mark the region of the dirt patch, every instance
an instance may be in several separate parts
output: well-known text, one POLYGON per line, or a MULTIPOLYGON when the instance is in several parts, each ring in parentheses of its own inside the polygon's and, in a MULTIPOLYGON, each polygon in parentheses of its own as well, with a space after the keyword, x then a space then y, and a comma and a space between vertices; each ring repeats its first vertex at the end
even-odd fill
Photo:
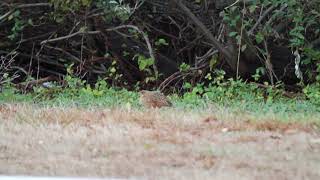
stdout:
POLYGON ((261 122, 244 119, 223 119, 213 112, 184 112, 172 109, 138 111, 129 109, 89 109, 67 108, 48 108, 25 105, 8 105, 0 108, 0 174, 65 176, 134 177, 152 179, 274 179, 320 179, 320 134, 313 128, 312 124, 288 123, 266 120, 261 122))

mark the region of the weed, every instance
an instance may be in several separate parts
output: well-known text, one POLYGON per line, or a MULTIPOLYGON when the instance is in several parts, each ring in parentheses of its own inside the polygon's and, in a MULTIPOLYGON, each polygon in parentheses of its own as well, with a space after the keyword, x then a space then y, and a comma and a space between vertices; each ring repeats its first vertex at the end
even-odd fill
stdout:
MULTIPOLYGON (((258 88, 256 84, 247 83, 240 79, 239 80, 229 79, 225 80, 222 72, 217 73, 221 75, 216 76, 208 86, 204 86, 204 84, 198 84, 193 87, 189 84, 185 83, 184 87, 187 91, 183 95, 173 94, 169 96, 175 108, 188 111, 191 110, 200 111, 204 109, 218 108, 227 109, 229 113, 236 113, 249 114, 257 118, 269 115, 274 119, 295 120, 318 116, 320 111, 319 94, 319 86, 307 86, 304 90, 306 98, 303 97, 290 99, 282 96, 282 90, 271 88, 262 89, 258 88)), ((66 106, 95 107, 127 107, 139 109, 143 107, 139 102, 139 94, 134 91, 129 91, 125 89, 117 89, 108 85, 106 81, 100 80, 93 86, 89 86, 83 81, 69 74, 65 79, 68 85, 65 89, 56 85, 50 88, 39 87, 34 88, 34 92, 25 95, 17 93, 14 88, 7 86, 0 95, 0 102, 35 102, 39 105, 64 107, 66 106)))

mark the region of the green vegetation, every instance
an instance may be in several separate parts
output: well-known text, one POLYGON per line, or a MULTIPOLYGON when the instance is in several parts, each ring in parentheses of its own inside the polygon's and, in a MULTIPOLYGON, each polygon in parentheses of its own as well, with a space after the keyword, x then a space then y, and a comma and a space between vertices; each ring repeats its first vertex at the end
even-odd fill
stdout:
MULTIPOLYGON (((12 65, 23 69, 20 80, 25 80, 30 77, 45 77, 49 75, 65 75, 68 65, 74 64, 74 68, 81 69, 76 76, 83 78, 87 76, 96 82, 98 77, 109 80, 108 84, 116 84, 120 86, 133 87, 138 83, 145 85, 149 87, 162 81, 175 71, 175 67, 179 67, 183 75, 179 76, 181 81, 188 83, 191 72, 200 66, 201 73, 198 73, 193 81, 193 86, 206 80, 202 77, 212 78, 213 71, 227 68, 219 66, 223 60, 214 53, 207 52, 211 56, 202 56, 213 46, 195 45, 185 48, 185 45, 195 41, 201 35, 197 29, 191 30, 183 26, 190 23, 188 18, 181 24, 171 25, 180 21, 179 16, 161 11, 161 22, 167 22, 153 28, 154 20, 153 13, 157 13, 157 7, 151 8, 149 2, 139 1, 133 4, 124 0, 78 0, 74 1, 54 0, 48 0, 43 3, 35 3, 38 1, 27 1, 20 5, 7 0, 0 4, 1 14, 0 24, 4 26, 0 31, 2 61, 14 60, 7 65, 11 76, 16 72, 8 67, 12 65), (152 58, 151 54, 169 55, 165 59, 171 60, 172 72, 165 74, 168 64, 161 64, 164 59, 152 58), (43 54, 48 55, 38 64, 32 62, 33 55, 39 56, 43 54), (104 33, 93 30, 109 29, 103 39, 100 35, 104 33), (114 39, 110 29, 121 33, 114 39), (99 61, 88 62, 92 57, 98 57, 99 61), (151 17, 151 22, 147 19, 142 23, 141 18, 151 17), (24 39, 25 43, 18 46, 20 39, 24 39), (173 30, 169 33, 169 29, 186 29, 183 31, 173 30), (30 10, 31 4, 35 8, 34 12, 30 10), (146 49, 147 40, 151 46, 146 49), (172 37, 178 37, 179 41, 173 40, 172 37), (110 38, 109 43, 105 45, 106 39, 110 38), (184 53, 190 53, 187 57, 183 56, 184 53), (195 57, 204 57, 201 61, 195 57), (172 22, 165 17, 173 18, 172 22), (26 41, 35 37, 34 41, 26 41), (120 49, 121 53, 113 50, 120 49), (147 9, 154 9, 152 13, 147 9), (123 64, 129 63, 128 67, 123 64), (55 41, 46 42, 51 39, 55 41), (161 63, 156 65, 156 61, 161 63), (102 56, 105 60, 101 61, 102 56)), ((238 1, 234 3, 211 2, 210 7, 223 7, 220 12, 216 11, 214 15, 203 12, 206 19, 210 17, 218 17, 215 27, 206 27, 210 29, 217 29, 211 35, 216 36, 221 36, 219 42, 224 47, 228 46, 230 41, 235 42, 234 50, 230 52, 233 56, 237 56, 248 68, 242 73, 248 73, 252 76, 252 72, 259 71, 260 75, 266 77, 272 85, 290 78, 305 84, 320 82, 319 43, 320 31, 319 27, 320 7, 318 1, 309 2, 292 0, 287 1, 262 0, 245 3, 238 1), (297 67, 292 67, 296 72, 287 72, 287 65, 294 62, 297 67), (272 48, 277 50, 279 46, 287 50, 288 54, 281 49, 273 55, 272 48), (291 56, 290 52, 294 52, 295 59, 285 60, 291 56), (229 30, 220 32, 218 27, 222 26, 229 30), (278 63, 277 54, 281 54, 282 63, 278 63), (218 21, 219 14, 223 16, 223 23, 218 21), (248 54, 254 54, 254 57, 247 58, 248 54), (281 77, 284 73, 288 73, 285 77, 281 77), (273 73, 276 68, 279 72, 273 73), (252 68, 252 62, 256 63, 252 68)), ((194 13, 198 12, 197 6, 209 6, 203 1, 195 1, 187 7, 194 13)), ((238 78, 241 68, 237 68, 232 72, 228 72, 229 76, 238 78)), ((260 80, 255 75, 254 80, 260 80)), ((0 69, 1 76, 4 69, 0 69)))
MULTIPOLYGON (((307 94, 292 98, 283 97, 283 91, 271 88, 260 88, 255 84, 249 84, 239 80, 227 79, 229 80, 219 79, 214 79, 212 84, 208 86, 204 86, 199 84, 195 87, 184 86, 186 90, 185 94, 179 95, 174 93, 169 96, 173 103, 175 109, 200 111, 205 110, 213 110, 226 109, 228 113, 237 113, 250 115, 259 118, 266 119, 268 115, 270 119, 289 120, 306 120, 310 119, 318 121, 316 117, 320 117, 319 94, 319 87, 308 86, 304 92, 307 94)), ((39 105, 65 107, 65 106, 78 107, 94 107, 111 108, 116 107, 140 109, 142 108, 139 102, 139 94, 135 91, 129 91, 125 89, 118 89, 110 86, 103 80, 98 81, 94 87, 89 86, 82 80, 69 76, 65 76, 68 83, 68 87, 62 87, 52 84, 50 88, 40 87, 34 87, 32 92, 24 94, 19 93, 16 89, 9 85, 4 87, 3 91, 0 95, 0 103, 14 103, 18 102, 35 103, 39 105)))

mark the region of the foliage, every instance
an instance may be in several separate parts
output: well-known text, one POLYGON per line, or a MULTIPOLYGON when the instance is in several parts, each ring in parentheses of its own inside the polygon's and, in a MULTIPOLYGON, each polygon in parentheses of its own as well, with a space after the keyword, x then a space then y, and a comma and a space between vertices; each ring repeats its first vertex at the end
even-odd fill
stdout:
POLYGON ((110 22, 111 22, 112 19, 116 17, 120 19, 123 22, 127 20, 128 20, 129 16, 130 16, 131 10, 127 3, 126 5, 124 1, 125 0, 117 0, 119 1, 113 0, 96 0, 98 1, 94 1, 96 6, 99 8, 102 8, 105 15, 104 16, 105 21, 110 22))
POLYGON ((181 65, 180 63, 180 68, 179 68, 181 72, 186 72, 190 69, 190 65, 186 64, 187 63, 182 63, 181 65))
POLYGON ((71 11, 76 11, 80 10, 80 8, 84 6, 84 7, 88 7, 92 2, 92 0, 60 0, 50 0, 49 2, 54 6, 55 10, 59 10, 64 12, 71 11))
POLYGON ((114 0, 77 0, 73 1, 67 0, 52 0, 48 1, 54 6, 55 11, 53 14, 54 19, 59 23, 65 20, 65 14, 72 12, 81 11, 83 7, 88 8, 91 6, 97 6, 97 8, 101 8, 104 14, 103 19, 107 22, 111 22, 111 20, 115 18, 119 18, 121 21, 125 21, 129 18, 130 12, 131 14, 130 9, 127 4, 125 4, 123 0, 118 1, 114 0))
POLYGON ((149 71, 150 73, 150 69, 149 69, 154 63, 154 59, 150 58, 146 58, 146 57, 142 55, 138 55, 138 61, 139 69, 142 71, 149 71))
MULTIPOLYGON (((183 50, 190 49, 190 57, 200 55, 193 52, 188 44, 204 44, 195 39, 193 40, 183 36, 183 31, 188 31, 189 27, 178 27, 182 32, 165 32, 160 35, 150 30, 160 28, 155 25, 152 29, 147 22, 140 22, 139 18, 133 17, 133 13, 147 17, 144 12, 139 11, 139 0, 133 6, 130 1, 118 0, 47 0, 52 6, 37 7, 33 10, 28 8, 24 9, 14 8, 17 4, 13 2, 3 3, 0 10, 4 12, 14 12, 4 20, 1 20, 0 24, 3 28, 0 33, 0 38, 5 37, 0 44, 0 48, 5 52, 16 48, 18 53, 17 62, 23 62, 18 66, 25 68, 27 77, 41 74, 46 77, 52 70, 47 67, 62 68, 55 72, 56 76, 67 75, 63 78, 67 83, 67 88, 63 89, 60 84, 54 84, 54 88, 49 89, 40 87, 34 89, 38 99, 46 98, 47 99, 56 98, 60 93, 67 94, 71 97, 77 97, 81 88, 81 93, 96 97, 103 96, 106 90, 97 90, 97 84, 104 82, 106 86, 114 87, 119 84, 123 87, 139 88, 144 85, 156 87, 163 79, 155 75, 155 59, 146 57, 145 45, 141 41, 136 30, 128 29, 117 29, 114 34, 118 34, 125 39, 119 46, 117 40, 111 41, 108 32, 103 36, 97 33, 87 34, 86 33, 116 26, 120 24, 132 24, 139 27, 150 39, 155 54, 177 54, 177 61, 173 58, 167 58, 175 62, 182 76, 183 90, 187 92, 184 96, 192 102, 198 96, 206 97, 215 101, 222 101, 222 96, 232 99, 248 99, 245 88, 253 92, 253 96, 260 101, 263 93, 268 94, 268 101, 274 101, 279 96, 273 91, 265 90, 261 92, 249 83, 247 85, 242 80, 226 79, 226 71, 221 70, 221 62, 217 54, 202 61, 210 65, 198 71, 201 77, 191 77, 197 60, 192 61, 185 59, 185 51, 179 52, 179 47, 171 48, 180 43, 183 50), (77 32, 77 35, 47 44, 42 41, 68 36, 77 32), (77 73, 71 72, 80 67, 88 68, 83 73, 77 73), (133 82, 128 87, 127 74, 134 76, 133 82), (83 74, 87 75, 91 81, 83 81, 83 74), (171 40, 167 35, 176 36, 177 40, 171 40), (184 43, 178 39, 188 39, 184 43), (191 74, 186 79, 184 74, 191 74), (63 64, 74 64, 68 67, 63 64), (41 73, 37 68, 44 69, 41 73), (40 62, 35 64, 35 58, 40 62), (18 42, 23 39, 23 43, 18 42), (176 45, 171 45, 176 41, 176 45), (123 72, 133 70, 128 73, 123 72), (120 53, 116 52, 120 49, 120 53)), ((278 0, 259 0, 245 4, 240 1, 225 9, 223 18, 225 23, 234 29, 242 30, 228 32, 227 35, 237 43, 239 48, 242 52, 247 50, 248 45, 242 39, 242 31, 249 33, 250 38, 254 40, 254 46, 261 50, 263 57, 267 55, 267 47, 263 47, 265 42, 279 43, 289 47, 301 57, 302 64, 297 64, 298 68, 306 67, 309 82, 320 82, 320 50, 310 45, 312 41, 320 38, 320 5, 315 1, 306 2, 299 0, 278 0), (250 31, 266 9, 274 7, 270 13, 258 25, 251 33, 250 31), (275 32, 276 26, 286 23, 284 32, 275 32)), ((259 66, 251 76, 254 81, 262 81, 262 77, 266 75, 267 69, 259 66)), ((316 85, 310 85, 305 88, 304 94, 311 99, 317 97, 315 90, 316 85)), ((179 26, 179 19, 172 18, 172 22, 170 26, 158 30, 159 32, 171 29, 176 29, 175 22, 179 26)), ((152 25, 163 23, 162 19, 152 22, 152 25)), ((195 1, 200 6, 204 1, 195 1)), ((27 1, 31 4, 39 1, 27 1)), ((222 35, 221 41, 226 41, 222 35)), ((195 49, 206 49, 201 47, 195 49)), ((199 51, 203 54, 203 50, 199 51)), ((194 103, 198 103, 197 99, 194 103)))
POLYGON ((315 78, 312 76, 314 76, 312 72, 314 69, 317 73, 317 75, 315 77, 316 80, 319 84, 320 80, 320 50, 315 50, 311 48, 304 48, 304 59, 303 64, 310 66, 316 65, 315 66, 315 68, 310 68, 308 72, 306 73, 308 74, 310 79, 315 78))
POLYGON ((23 94, 19 93, 19 91, 15 88, 11 86, 6 86, 5 84, 0 90, 0 105, 4 103, 9 103, 26 102, 32 102, 33 97, 32 94, 23 94))
MULTIPOLYGON (((263 42, 276 41, 287 44, 295 54, 297 56, 301 56, 302 64, 309 66, 307 72, 310 80, 315 80, 319 82, 319 79, 314 79, 314 77, 318 77, 320 73, 319 68, 316 69, 317 75, 314 75, 313 67, 319 65, 319 55, 320 49, 317 49, 310 44, 310 41, 320 38, 320 5, 315 1, 311 1, 310 4, 306 4, 305 1, 290 0, 288 1, 282 0, 278 1, 270 0, 263 0, 259 1, 255 1, 247 5, 243 4, 240 6, 234 6, 228 7, 224 15, 224 20, 232 29, 239 29, 240 27, 251 35, 255 37, 256 47, 266 55, 266 51, 263 42), (262 15, 268 8, 273 9, 265 19, 264 21, 260 22, 261 25, 256 28, 251 32, 250 31, 258 20, 260 18, 254 18, 258 14, 262 15), (283 26, 288 28, 277 33, 277 26, 283 26), (286 22, 282 21, 286 18, 286 22), (262 45, 263 49, 259 49, 262 45)), ((244 51, 247 46, 246 43, 241 41, 241 33, 232 30, 228 35, 236 40, 239 47, 241 47, 241 51, 244 51)), ((259 79, 258 74, 263 72, 259 70, 254 76, 255 80, 259 79)), ((295 68, 300 68, 301 64, 297 64, 295 68)), ((261 18, 262 16, 257 16, 261 18)))
POLYGON ((314 85, 309 85, 304 88, 303 91, 306 96, 310 102, 311 102, 317 105, 320 105, 320 84, 312 84, 314 85))
POLYGON ((138 64, 139 70, 147 73, 147 77, 145 79, 145 83, 152 82, 156 80, 157 80, 157 79, 153 71, 152 72, 152 68, 155 63, 154 59, 150 58, 146 58, 145 56, 141 55, 136 55, 138 64))
POLYGON ((14 40, 19 37, 19 35, 26 25, 26 24, 22 19, 20 13, 20 12, 21 11, 17 10, 12 14, 8 17, 9 22, 11 20, 15 21, 14 22, 14 24, 11 30, 11 34, 9 36, 8 34, 8 38, 11 40, 14 40))
MULTIPOLYGON (((240 80, 236 80, 228 79, 229 80, 216 81, 221 85, 212 85, 209 87, 205 87, 201 84, 199 84, 181 96, 177 94, 173 94, 169 96, 173 103, 175 108, 185 110, 199 110, 222 107, 226 108, 231 112, 236 112, 249 113, 255 116, 260 117, 270 113, 282 118, 290 120, 293 117, 301 117, 319 114, 320 106, 319 101, 314 101, 319 99, 319 87, 311 87, 304 90, 309 99, 289 99, 281 96, 280 92, 271 88, 266 90, 257 88, 254 84, 247 84, 240 80), (264 93, 267 92, 268 96, 266 101, 264 93)), ((47 96, 51 89, 39 88, 40 91, 24 95, 20 95, 17 90, 8 87, 4 89, 0 96, 1 103, 12 102, 35 102, 40 105, 51 106, 79 106, 90 107, 92 106, 105 108, 108 107, 143 108, 139 102, 139 93, 122 89, 111 88, 104 80, 101 80, 92 87, 75 83, 67 88, 54 87, 59 90, 54 91, 54 96, 47 96)), ((70 82, 80 82, 76 79, 71 79, 70 82)))
MULTIPOLYGON (((118 64, 116 59, 113 59, 111 65, 108 67, 107 72, 107 76, 103 79, 109 80, 113 83, 111 83, 112 85, 116 82, 120 81, 124 81, 126 80, 122 79, 123 75, 119 70, 118 64)), ((126 83, 125 81, 124 83, 126 83)))
POLYGON ((165 39, 161 38, 159 38, 155 43, 155 44, 157 47, 162 46, 168 46, 169 45, 167 41, 165 39))

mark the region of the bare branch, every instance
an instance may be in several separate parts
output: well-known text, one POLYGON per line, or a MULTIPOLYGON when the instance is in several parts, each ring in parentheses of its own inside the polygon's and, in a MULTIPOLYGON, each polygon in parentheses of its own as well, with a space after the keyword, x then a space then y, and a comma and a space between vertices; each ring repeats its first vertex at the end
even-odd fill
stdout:
POLYGON ((237 66, 235 58, 234 58, 230 52, 221 45, 218 41, 205 26, 183 3, 182 4, 180 0, 174 0, 174 1, 184 12, 193 22, 211 42, 219 51, 221 53, 225 56, 228 63, 233 70, 236 70, 237 66))
POLYGON ((248 34, 251 35, 255 30, 261 23, 266 17, 270 12, 274 10, 276 6, 273 5, 271 6, 262 14, 253 27, 249 30, 248 34))
MULTIPOLYGON (((147 35, 136 26, 132 25, 122 25, 120 26, 114 27, 112 28, 104 29, 104 31, 116 31, 120 29, 128 28, 135 29, 138 33, 142 35, 147 45, 149 52, 150 57, 155 61, 154 65, 153 63, 153 68, 156 76, 157 78, 159 74, 156 66, 156 59, 154 55, 152 47, 149 39, 147 35)), ((103 33, 100 31, 85 31, 81 30, 79 31, 69 35, 47 40, 41 42, 42 45, 47 43, 59 41, 67 39, 80 35, 84 35, 86 34, 91 35, 103 33)))
POLYGON ((49 3, 35 3, 31 4, 22 4, 15 7, 11 10, 4 14, 5 15, 0 16, 0 21, 1 21, 8 17, 13 13, 14 13, 14 11, 18 9, 29 8, 36 7, 47 6, 51 6, 51 4, 49 3))

